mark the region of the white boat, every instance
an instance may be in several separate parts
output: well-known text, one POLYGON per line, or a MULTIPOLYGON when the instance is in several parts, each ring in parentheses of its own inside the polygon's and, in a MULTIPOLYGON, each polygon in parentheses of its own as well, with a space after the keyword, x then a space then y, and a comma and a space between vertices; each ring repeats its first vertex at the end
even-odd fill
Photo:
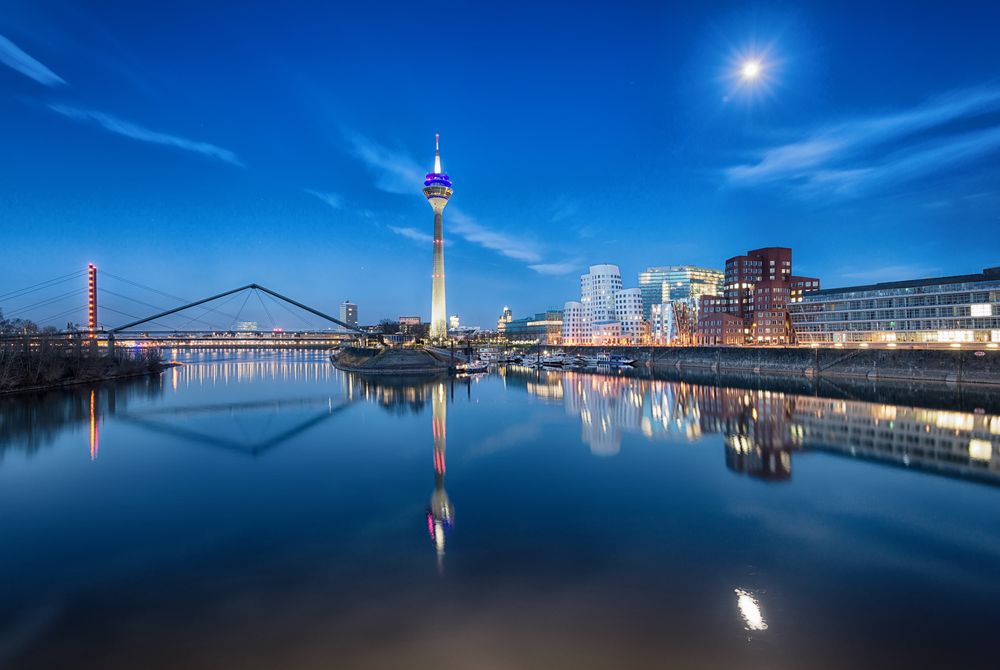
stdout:
POLYGON ((467 363, 458 364, 456 367, 457 372, 465 374, 474 374, 488 372, 489 365, 486 361, 478 360, 476 361, 471 361, 467 363))
POLYGON ((636 359, 619 354, 614 354, 606 352, 602 352, 594 356, 587 357, 583 359, 587 367, 625 367, 633 365, 636 359))
POLYGON ((543 356, 541 360, 542 364, 548 367, 559 367, 559 368, 570 365, 573 361, 575 357, 561 353, 557 353, 547 356, 543 356))

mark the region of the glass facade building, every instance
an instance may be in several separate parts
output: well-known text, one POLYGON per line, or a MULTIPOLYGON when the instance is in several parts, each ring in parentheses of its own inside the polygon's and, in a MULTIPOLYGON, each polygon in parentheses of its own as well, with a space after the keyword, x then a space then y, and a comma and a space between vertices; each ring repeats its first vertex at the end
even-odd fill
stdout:
POLYGON ((696 305, 699 298, 704 295, 722 295, 724 283, 724 273, 718 270, 684 265, 650 267, 638 274, 638 283, 643 302, 643 319, 651 320, 653 305, 678 301, 689 301, 696 305))
POLYGON ((563 319, 563 310, 549 310, 537 313, 533 316, 520 319, 514 319, 507 323, 503 334, 509 341, 524 342, 536 342, 542 344, 558 344, 562 341, 563 319))
POLYGON ((808 292, 802 295, 801 300, 789 305, 791 320, 799 343, 824 345, 857 343, 922 344, 1000 343, 1000 267, 986 269, 980 274, 913 280, 808 292))

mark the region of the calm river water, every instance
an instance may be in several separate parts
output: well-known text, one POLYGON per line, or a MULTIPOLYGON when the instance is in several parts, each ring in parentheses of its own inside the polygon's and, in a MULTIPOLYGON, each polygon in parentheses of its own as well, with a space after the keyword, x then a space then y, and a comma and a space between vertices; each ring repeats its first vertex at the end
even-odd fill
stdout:
POLYGON ((1000 667, 1000 411, 973 398, 951 401, 894 391, 892 405, 875 393, 787 391, 648 379, 640 373, 594 374, 506 369, 478 379, 411 382, 364 379, 335 370, 320 352, 213 352, 178 355, 186 364, 157 377, 0 401, 0 668, 738 668, 1000 667))

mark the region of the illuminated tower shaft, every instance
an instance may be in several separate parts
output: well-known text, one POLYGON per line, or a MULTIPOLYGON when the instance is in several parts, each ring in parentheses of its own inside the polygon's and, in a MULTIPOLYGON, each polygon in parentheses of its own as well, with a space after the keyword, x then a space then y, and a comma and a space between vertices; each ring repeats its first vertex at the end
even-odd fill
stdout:
POLYGON ((97 268, 93 263, 89 263, 87 268, 88 278, 88 329, 92 336, 97 330, 97 268))
POLYGON ((423 192, 434 212, 433 254, 432 269, 432 299, 430 333, 431 339, 443 339, 447 337, 447 320, 445 290, 445 279, 443 249, 443 212, 453 192, 452 183, 447 174, 442 172, 439 148, 439 136, 436 134, 436 142, 434 172, 426 174, 423 192))

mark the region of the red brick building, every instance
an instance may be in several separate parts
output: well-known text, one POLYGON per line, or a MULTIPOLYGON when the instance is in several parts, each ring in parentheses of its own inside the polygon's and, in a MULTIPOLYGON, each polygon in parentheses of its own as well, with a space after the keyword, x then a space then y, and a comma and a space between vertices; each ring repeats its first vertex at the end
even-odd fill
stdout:
POLYGON ((788 311, 790 302, 801 300, 802 292, 819 289, 819 279, 792 275, 792 249, 783 247, 769 247, 750 251, 745 255, 733 257, 726 261, 724 296, 704 296, 699 307, 698 343, 704 345, 784 344, 795 342, 788 311))
POLYGON ((722 312, 705 313, 703 309, 699 311, 697 339, 698 344, 704 346, 735 346, 744 344, 747 336, 744 320, 737 316, 722 312))

